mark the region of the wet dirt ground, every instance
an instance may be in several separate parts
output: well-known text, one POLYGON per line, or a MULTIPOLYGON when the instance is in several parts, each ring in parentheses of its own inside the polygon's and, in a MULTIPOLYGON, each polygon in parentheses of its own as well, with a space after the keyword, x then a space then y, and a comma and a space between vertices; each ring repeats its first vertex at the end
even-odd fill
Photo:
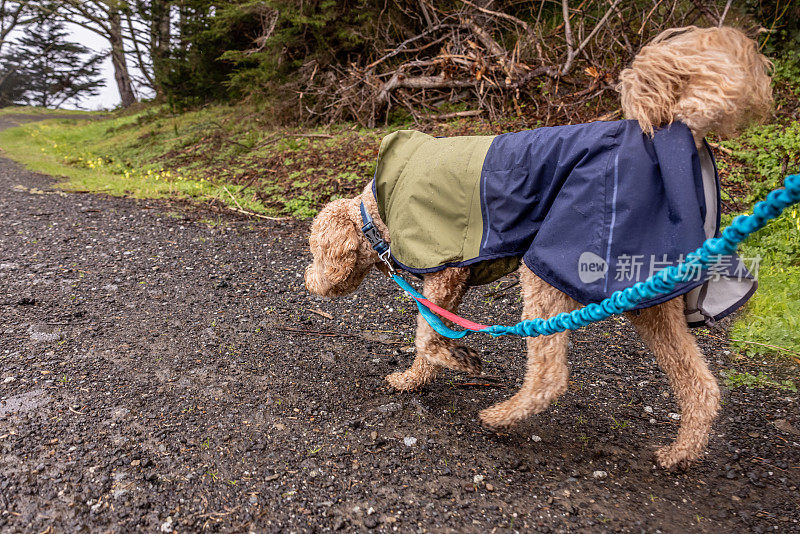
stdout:
MULTIPOLYGON (((685 473, 656 470, 651 452, 675 437, 677 409, 665 378, 648 352, 624 320, 608 320, 572 335, 570 389, 554 406, 507 433, 493 434, 480 428, 476 412, 512 394, 520 383, 524 360, 522 340, 474 338, 468 343, 481 352, 487 378, 449 374, 420 392, 399 394, 389 390, 383 376, 411 364, 413 308, 387 280, 374 273, 355 295, 333 301, 312 297, 303 288, 308 222, 247 220, 169 203, 63 193, 53 188, 55 181, 0 158, 0 531, 6 532, 277 532, 374 531, 423 532, 800 532, 800 418, 797 393, 772 388, 723 390, 723 406, 705 457, 685 473)), ((798 367, 792 362, 739 360, 718 337, 725 337, 724 324, 700 339, 714 373, 733 368, 790 379, 798 367)), ((474 290, 462 310, 465 316, 501 323, 515 323, 521 310, 517 287, 493 296, 495 285, 474 290)))

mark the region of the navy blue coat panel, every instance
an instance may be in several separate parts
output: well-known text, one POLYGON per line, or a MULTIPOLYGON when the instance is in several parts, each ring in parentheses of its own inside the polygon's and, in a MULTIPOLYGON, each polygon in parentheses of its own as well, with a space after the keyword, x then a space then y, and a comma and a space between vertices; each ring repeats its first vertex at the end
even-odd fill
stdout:
MULTIPOLYGON (((581 303, 599 302, 615 291, 644 280, 650 273, 651 258, 674 264, 684 255, 700 246, 705 239, 703 224, 706 212, 700 163, 692 135, 685 125, 678 123, 657 131, 652 138, 643 134, 636 121, 617 121, 545 128, 501 135, 494 140, 485 159, 481 180, 484 222, 481 256, 492 257, 503 251, 522 255, 525 263, 534 273, 581 303), (605 262, 606 276, 589 283, 582 281, 579 270, 586 253, 605 262), (617 279, 618 262, 633 258, 643 258, 642 275, 634 280, 617 279)), ((684 285, 672 294, 640 304, 645 307, 681 294, 700 284, 699 280, 684 285)))
MULTIPOLYGON (((459 257, 447 256, 447 264, 419 265, 401 261, 413 255, 405 254, 398 263, 412 273, 430 272, 447 266, 468 265, 504 257, 520 257, 535 274, 582 304, 598 303, 615 292, 647 279, 654 259, 656 269, 676 264, 704 242, 706 210, 703 177, 700 158, 689 128, 680 122, 658 130, 651 137, 643 133, 636 121, 625 120, 543 128, 495 136, 486 151, 479 177, 459 179, 462 187, 475 188, 476 193, 464 195, 464 199, 475 198, 479 187, 482 226, 479 247, 448 247, 463 252, 459 257), (632 260, 642 262, 636 275, 618 276, 632 260)), ((407 216, 415 210, 414 203, 425 202, 426 213, 448 213, 454 211, 453 195, 437 194, 437 190, 455 171, 454 156, 474 160, 466 147, 460 154, 457 138, 435 139, 416 132, 398 132, 385 139, 375 179, 375 194, 392 236, 392 249, 402 250, 402 236, 421 234, 407 230, 409 225, 431 226, 431 221, 407 216), (439 146, 445 162, 425 168, 422 153, 429 162, 439 146), (394 201, 389 191, 413 191, 400 201, 394 201), (398 171, 390 175, 384 170, 393 166, 398 171), (390 163, 390 156, 403 159, 390 163)), ((637 308, 648 307, 683 294, 704 283, 705 275, 677 287, 672 293, 639 304, 637 308)), ((433 241, 417 240, 412 246, 424 249, 419 257, 431 258, 444 244, 436 242, 436 232, 427 231, 433 241)), ((719 272, 731 276, 749 276, 736 256, 730 257, 719 272)), ((463 233, 465 245, 475 242, 469 228, 463 233)), ((719 214, 719 184, 715 169, 717 210, 719 214)), ((464 200, 457 211, 470 211, 470 205, 464 200)), ((438 227, 448 227, 453 221, 436 221, 438 227)))

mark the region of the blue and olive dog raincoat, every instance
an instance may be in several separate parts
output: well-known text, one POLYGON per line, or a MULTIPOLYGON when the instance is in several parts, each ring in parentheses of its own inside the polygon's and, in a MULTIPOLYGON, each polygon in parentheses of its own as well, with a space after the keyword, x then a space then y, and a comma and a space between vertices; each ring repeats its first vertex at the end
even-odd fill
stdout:
MULTIPOLYGON (((398 131, 387 136, 381 144, 373 186, 381 218, 390 230, 392 258, 404 269, 415 274, 437 271, 449 266, 472 266, 471 285, 488 283, 514 270, 520 259, 537 275, 582 304, 598 303, 615 291, 643 281, 661 268, 677 263, 719 231, 719 180, 709 147, 698 151, 690 131, 683 123, 674 123, 647 136, 633 120, 541 128, 495 136, 435 137, 416 131, 398 131)), ((696 279, 678 286, 674 292, 639 304, 642 309, 687 293, 687 320, 692 326, 718 320, 743 305, 756 289, 755 280, 736 255, 724 258, 712 272, 697 273, 696 279)))

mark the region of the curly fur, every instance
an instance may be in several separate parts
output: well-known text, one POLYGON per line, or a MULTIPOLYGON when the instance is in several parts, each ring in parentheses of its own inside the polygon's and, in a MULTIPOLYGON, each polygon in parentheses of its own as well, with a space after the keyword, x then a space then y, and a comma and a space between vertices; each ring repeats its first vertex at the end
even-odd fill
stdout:
MULTIPOLYGON (((315 260, 305 271, 305 286, 310 292, 327 297, 341 296, 353 292, 378 260, 377 255, 363 238, 358 222, 360 218, 359 204, 354 204, 353 199, 338 199, 325 206, 313 221, 309 241, 311 252, 315 260)), ((378 205, 373 205, 376 212, 378 205)), ((381 230, 386 230, 384 225, 381 230)))
MULTIPOLYGON (((680 120, 689 126, 698 145, 709 131, 731 135, 752 120, 764 117, 772 102, 768 72, 769 62, 743 33, 731 28, 702 29, 689 27, 665 31, 641 51, 630 68, 622 72, 619 88, 625 115, 638 121, 643 131, 651 134, 655 128, 680 120)), ((702 455, 719 403, 719 388, 686 324, 681 297, 628 316, 670 380, 683 414, 676 441, 656 452, 657 463, 666 468, 686 465, 702 455)), ((353 292, 373 267, 386 271, 362 234, 359 206, 362 201, 386 240, 390 235, 380 216, 369 186, 355 199, 336 200, 324 208, 312 223, 310 241, 313 262, 305 272, 307 290, 323 296, 338 296, 353 292)), ((528 362, 523 385, 513 397, 479 413, 484 424, 492 428, 504 428, 541 411, 567 390, 568 378, 567 356, 568 334, 564 333, 527 339, 528 362)), ((435 379, 443 368, 480 374, 480 361, 475 352, 437 335, 421 317, 417 317, 416 358, 409 369, 389 375, 386 381, 400 392, 416 389, 435 379)), ((547 318, 572 310, 579 304, 545 282, 523 265, 519 270, 524 306, 522 319, 547 318)), ((430 301, 455 312, 467 290, 470 268, 460 266, 425 275, 423 292, 430 301)))
POLYGON ((772 92, 768 72, 772 63, 757 51, 756 43, 739 30, 727 27, 703 29, 691 26, 664 31, 640 51, 629 68, 622 71, 618 88, 625 117, 638 121, 643 131, 652 134, 656 127, 680 120, 690 127, 698 144, 709 131, 728 137, 752 121, 764 118, 772 106, 772 92))

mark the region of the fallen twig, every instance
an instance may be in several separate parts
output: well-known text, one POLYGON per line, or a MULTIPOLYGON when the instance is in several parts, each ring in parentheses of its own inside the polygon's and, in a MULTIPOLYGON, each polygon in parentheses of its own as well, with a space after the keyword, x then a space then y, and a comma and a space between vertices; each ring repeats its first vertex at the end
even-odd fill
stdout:
POLYGON ((506 286, 493 292, 488 293, 486 296, 489 297, 495 297, 500 295, 504 293, 508 290, 520 284, 520 281, 516 281, 506 286))
POLYGON ((733 154, 733 151, 719 144, 711 142, 707 142, 713 149, 718 150, 730 155, 733 154))
POLYGON ((743 340, 734 338, 730 338, 727 340, 718 336, 709 333, 708 336, 718 339, 722 341, 732 341, 740 343, 750 344, 774 349, 783 352, 785 352, 799 356, 800 356, 800 352, 793 351, 793 350, 778 346, 769 344, 762 343, 743 340))
POLYGON ((234 211, 244 214, 268 220, 276 221, 280 221, 288 219, 288 217, 271 217, 263 215, 243 209, 239 203, 225 185, 223 188, 228 194, 235 204, 237 208, 231 208, 229 205, 228 208, 234 211))
POLYGON ((600 116, 593 118, 587 122, 603 121, 607 121, 613 119, 618 116, 622 113, 621 109, 617 109, 617 110, 610 112, 600 116))
POLYGON ((328 319, 333 319, 332 315, 326 312, 324 312, 320 310, 309 309, 310 312, 321 316, 328 319))
POLYGON ((317 138, 333 138, 334 136, 329 134, 317 133, 303 133, 299 134, 295 134, 290 137, 296 137, 317 138))
POLYGON ((476 110, 472 110, 462 111, 447 113, 436 115, 423 116, 422 118, 432 120, 445 120, 454 118, 465 117, 477 116, 482 114, 483 110, 478 109, 476 110))

